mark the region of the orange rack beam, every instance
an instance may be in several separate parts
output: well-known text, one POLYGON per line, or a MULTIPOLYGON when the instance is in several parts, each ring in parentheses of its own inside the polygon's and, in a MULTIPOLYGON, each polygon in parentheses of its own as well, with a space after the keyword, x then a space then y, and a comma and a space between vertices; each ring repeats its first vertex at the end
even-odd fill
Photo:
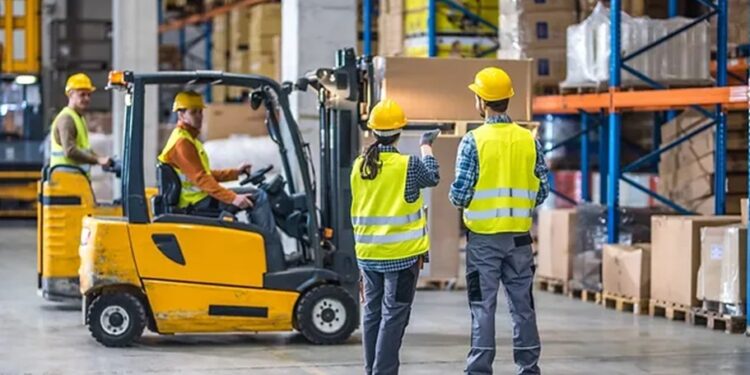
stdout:
POLYGON ((236 2, 218 7, 204 13, 196 14, 181 19, 169 21, 159 26, 159 33, 163 33, 169 31, 178 30, 186 26, 208 22, 214 18, 214 17, 229 13, 234 9, 239 8, 248 7, 265 3, 273 3, 281 1, 279 0, 241 0, 236 2))
POLYGON ((625 91, 589 94, 572 94, 552 96, 538 96, 533 99, 533 114, 562 114, 577 113, 581 110, 591 112, 613 109, 623 111, 633 111, 648 112, 682 108, 693 106, 725 105, 729 109, 748 109, 748 86, 731 86, 729 87, 716 87, 635 91, 625 91))

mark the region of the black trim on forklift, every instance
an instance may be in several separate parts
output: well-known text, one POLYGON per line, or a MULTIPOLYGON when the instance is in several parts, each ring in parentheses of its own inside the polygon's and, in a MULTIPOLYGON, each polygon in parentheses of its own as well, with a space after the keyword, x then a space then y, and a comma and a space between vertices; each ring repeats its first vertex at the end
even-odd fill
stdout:
POLYGON ((157 247, 164 256, 176 263, 185 266, 186 262, 182 252, 178 241, 175 235, 171 234, 152 234, 152 240, 157 247))
POLYGON ((253 317, 268 318, 268 307, 233 306, 225 305, 209 305, 208 316, 221 316, 244 317, 253 317))
POLYGON ((81 196, 41 196, 41 204, 45 206, 55 205, 68 206, 73 206, 81 204, 81 196))

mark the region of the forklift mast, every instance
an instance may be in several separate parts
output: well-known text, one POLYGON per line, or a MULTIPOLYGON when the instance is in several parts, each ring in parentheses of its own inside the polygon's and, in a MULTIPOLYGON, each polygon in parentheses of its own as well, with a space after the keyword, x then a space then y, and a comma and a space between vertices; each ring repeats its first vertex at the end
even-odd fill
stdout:
POLYGON ((373 71, 371 57, 367 56, 358 58, 352 48, 337 50, 335 67, 331 68, 324 68, 316 70, 310 83, 318 89, 320 125, 320 195, 321 227, 331 229, 333 234, 330 239, 330 247, 334 250, 330 259, 332 269, 341 275, 353 275, 347 268, 356 263, 354 248, 353 230, 350 215, 351 197, 350 176, 353 164, 360 150, 361 131, 366 130, 366 115, 371 107, 374 89, 372 84, 373 71))

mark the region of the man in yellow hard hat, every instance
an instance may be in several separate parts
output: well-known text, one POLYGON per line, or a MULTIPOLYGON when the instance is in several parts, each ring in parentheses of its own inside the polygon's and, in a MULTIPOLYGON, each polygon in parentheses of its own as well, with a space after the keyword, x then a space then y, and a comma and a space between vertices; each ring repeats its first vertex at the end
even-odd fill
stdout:
POLYGON ((263 229, 266 234, 267 243, 279 250, 270 252, 274 255, 283 256, 280 239, 267 195, 262 189, 249 188, 227 189, 218 183, 237 180, 242 173, 251 174, 251 164, 244 163, 236 169, 211 170, 207 153, 198 137, 202 126, 204 103, 201 95, 193 91, 183 91, 176 95, 173 105, 173 112, 176 112, 178 121, 158 159, 160 162, 168 164, 174 168, 180 178, 182 186, 178 206, 189 214, 218 213, 222 211, 247 210, 250 221, 263 229))
POLYGON ((95 90, 89 77, 81 72, 69 77, 66 84, 65 92, 68 97, 68 105, 61 110, 52 123, 50 131, 50 166, 67 165, 79 167, 88 173, 91 165, 109 166, 112 162, 110 157, 97 155, 92 150, 89 141, 89 135, 87 125, 83 116, 90 105, 91 95, 95 90))
POLYGON ((354 233, 356 254, 364 285, 363 328, 363 343, 366 374, 397 374, 399 366, 399 352, 402 340, 409 318, 422 258, 429 249, 429 241, 426 218, 422 210, 424 203, 420 189, 437 186, 439 179, 439 166, 432 153, 432 144, 440 131, 423 133, 420 146, 422 158, 399 153, 396 145, 407 122, 403 109, 392 100, 384 99, 372 109, 368 122, 368 128, 372 130, 375 140, 355 161, 350 178, 352 193, 351 217, 354 233))
POLYGON ((533 210, 546 199, 549 191, 547 180, 548 171, 540 143, 534 139, 530 131, 514 123, 506 112, 514 92, 510 77, 502 69, 491 67, 479 71, 469 89, 475 93, 476 108, 486 121, 482 126, 466 134, 460 142, 456 164, 456 176, 449 193, 452 204, 463 210, 463 220, 468 230, 466 277, 472 324, 471 346, 465 371, 469 374, 491 374, 495 353, 495 314, 500 281, 504 287, 513 324, 513 352, 518 374, 540 374, 538 363, 541 349, 532 294, 534 270, 530 231, 533 210))

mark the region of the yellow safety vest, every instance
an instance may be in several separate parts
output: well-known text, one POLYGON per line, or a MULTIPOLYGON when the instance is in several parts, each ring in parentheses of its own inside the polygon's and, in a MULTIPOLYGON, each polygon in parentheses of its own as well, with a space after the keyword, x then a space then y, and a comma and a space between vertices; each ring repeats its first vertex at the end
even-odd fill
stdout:
POLYGON ((55 140, 55 130, 58 122, 61 117, 67 115, 73 119, 76 129, 76 147, 87 152, 91 150, 89 139, 88 129, 85 121, 76 111, 69 107, 64 107, 55 118, 52 123, 50 133, 50 148, 51 152, 50 157, 50 166, 63 165, 70 165, 77 166, 83 169, 88 173, 90 169, 90 165, 86 164, 80 164, 73 160, 66 157, 64 151, 63 146, 55 140))
POLYGON ((430 246, 427 228, 427 222, 423 209, 423 199, 421 195, 414 203, 408 203, 405 199, 406 180, 409 156, 396 153, 380 153, 380 160, 382 164, 376 179, 371 180, 362 179, 359 171, 363 161, 362 157, 356 158, 350 178, 352 191, 351 217, 355 240, 355 248, 358 259, 371 260, 393 260, 407 258, 425 253, 430 246))
MULTIPOLYGON (((187 130, 176 127, 172 132, 163 150, 157 159, 161 162, 167 164, 166 156, 170 150, 174 147, 178 140, 185 139, 194 145, 199 155, 203 168, 207 173, 211 173, 208 156, 201 141, 193 137, 187 130)), ((180 169, 172 165, 179 177, 181 182, 181 191, 178 206, 180 208, 185 208, 200 201, 209 195, 193 184, 180 169)))
POLYGON ((525 232, 531 229, 532 221, 532 213, 535 206, 536 195, 539 189, 539 180, 535 175, 536 152, 535 141, 531 132, 513 123, 498 123, 496 124, 486 124, 472 131, 478 153, 479 175, 471 202, 464 212, 464 222, 468 229, 477 234, 491 234, 509 232, 525 232))

